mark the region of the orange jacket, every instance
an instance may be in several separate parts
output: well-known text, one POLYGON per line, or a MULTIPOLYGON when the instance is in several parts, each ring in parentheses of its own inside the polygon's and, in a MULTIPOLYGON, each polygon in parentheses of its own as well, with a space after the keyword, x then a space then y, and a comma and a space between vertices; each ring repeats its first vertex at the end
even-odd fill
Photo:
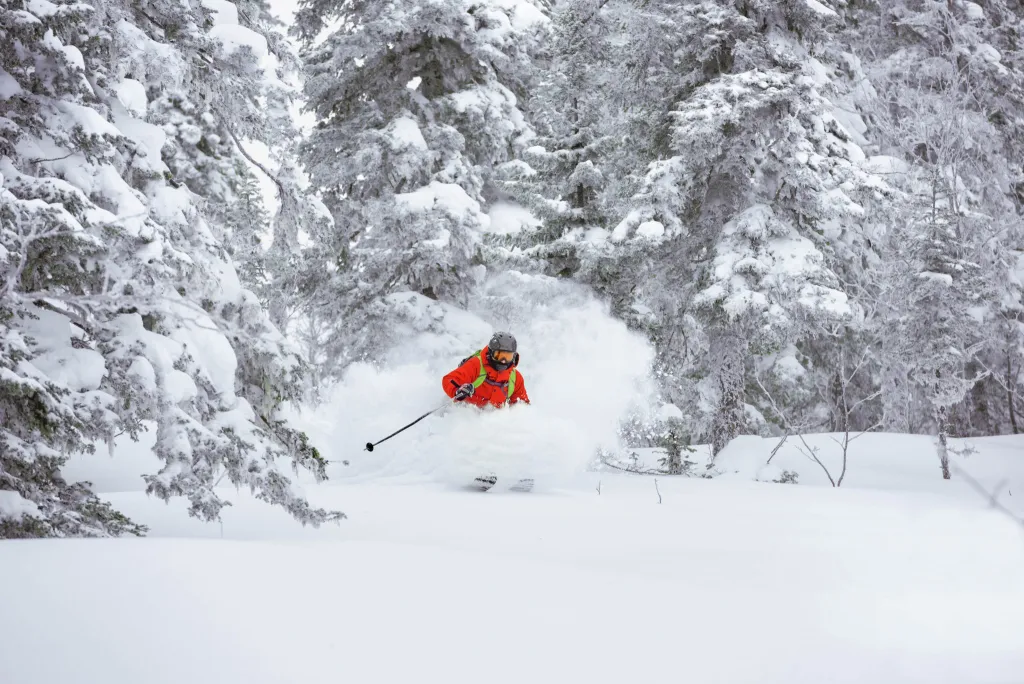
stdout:
MULTIPOLYGON (((475 355, 469 358, 457 368, 444 376, 442 382, 445 393, 453 398, 459 386, 476 381, 480 374, 481 362, 486 372, 486 380, 476 388, 474 394, 464 401, 482 408, 489 403, 500 408, 506 401, 509 378, 514 366, 499 372, 487 363, 488 347, 483 348, 480 359, 475 355)), ((522 373, 517 370, 513 395, 507 399, 511 405, 520 401, 529 402, 522 373)))

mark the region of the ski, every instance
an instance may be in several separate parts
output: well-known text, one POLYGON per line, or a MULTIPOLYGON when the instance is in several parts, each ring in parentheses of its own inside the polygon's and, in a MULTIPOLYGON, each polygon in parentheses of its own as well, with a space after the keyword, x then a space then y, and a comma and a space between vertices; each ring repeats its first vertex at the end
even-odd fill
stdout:
POLYGON ((478 476, 468 487, 471 489, 485 492, 492 488, 496 483, 498 479, 494 476, 478 476))
MULTIPOLYGON (((466 487, 473 491, 487 492, 497 484, 497 477, 493 476, 479 476, 470 484, 466 487)), ((522 492, 528 492, 532 491, 535 481, 531 478, 524 478, 509 487, 509 491, 522 492)))

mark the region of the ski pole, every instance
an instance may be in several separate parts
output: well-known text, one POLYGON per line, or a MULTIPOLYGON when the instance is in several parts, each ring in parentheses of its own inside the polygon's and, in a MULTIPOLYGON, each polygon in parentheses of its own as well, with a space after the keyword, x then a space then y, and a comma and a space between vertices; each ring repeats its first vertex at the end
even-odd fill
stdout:
MULTIPOLYGON (((372 452, 374 447, 384 442, 407 429, 411 427, 425 418, 448 405, 448 400, 445 403, 430 411, 422 415, 410 423, 375 443, 368 442, 365 447, 366 451, 372 452)), ((452 379, 452 385, 458 386, 458 384, 452 379)))

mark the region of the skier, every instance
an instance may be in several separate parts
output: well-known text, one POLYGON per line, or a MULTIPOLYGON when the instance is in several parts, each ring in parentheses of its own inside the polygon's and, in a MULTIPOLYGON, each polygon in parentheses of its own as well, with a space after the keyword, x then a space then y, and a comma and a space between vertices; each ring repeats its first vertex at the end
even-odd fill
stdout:
POLYGON ((488 343, 480 352, 463 360, 459 367, 444 376, 442 382, 445 393, 457 401, 466 401, 480 408, 490 405, 500 407, 522 401, 529 404, 522 374, 516 370, 519 360, 516 338, 509 332, 495 332, 488 343))
MULTIPOLYGON (((519 360, 516 338, 509 332, 495 332, 481 351, 463 360, 459 367, 444 376, 442 382, 445 393, 457 401, 466 401, 480 408, 488 406, 501 407, 521 401, 530 404, 522 374, 516 370, 519 360)), ((476 477, 472 487, 486 492, 497 483, 497 476, 493 473, 476 477)), ((532 479, 519 479, 512 489, 518 491, 530 491, 534 484, 532 479)))

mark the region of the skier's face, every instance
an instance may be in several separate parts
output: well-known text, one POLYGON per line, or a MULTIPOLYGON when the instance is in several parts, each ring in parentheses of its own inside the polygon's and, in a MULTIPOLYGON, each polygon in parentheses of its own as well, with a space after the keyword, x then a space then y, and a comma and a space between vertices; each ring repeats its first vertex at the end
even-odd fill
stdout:
POLYGON ((506 364, 511 364, 514 358, 514 352, 508 351, 503 351, 499 350, 492 353, 492 357, 497 363, 506 364))

